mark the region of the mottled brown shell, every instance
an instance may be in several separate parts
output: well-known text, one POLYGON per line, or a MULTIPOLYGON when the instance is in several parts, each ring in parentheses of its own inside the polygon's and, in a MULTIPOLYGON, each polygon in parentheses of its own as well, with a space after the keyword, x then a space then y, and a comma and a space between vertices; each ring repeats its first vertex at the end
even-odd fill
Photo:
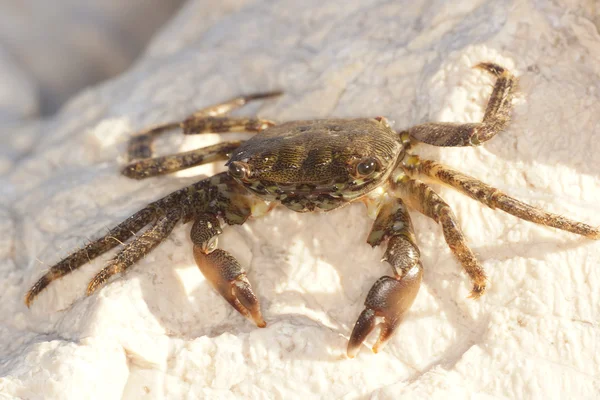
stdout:
POLYGON ((391 129, 384 120, 362 118, 360 119, 330 119, 306 121, 293 121, 270 127, 248 140, 233 152, 230 162, 241 161, 252 165, 251 179, 283 184, 314 183, 329 181, 345 182, 350 179, 349 172, 350 164, 366 157, 375 157, 381 164, 383 175, 394 166, 402 149, 398 134, 391 129))

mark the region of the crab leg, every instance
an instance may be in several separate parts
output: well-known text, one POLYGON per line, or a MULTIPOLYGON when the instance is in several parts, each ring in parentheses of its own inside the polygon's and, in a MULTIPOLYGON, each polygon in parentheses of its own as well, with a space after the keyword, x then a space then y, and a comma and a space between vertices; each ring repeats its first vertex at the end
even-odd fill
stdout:
POLYGON ((167 237, 178 222, 187 222, 200 215, 210 212, 218 214, 229 225, 244 223, 251 214, 252 206, 257 200, 249 199, 247 191, 238 185, 225 173, 221 173, 174 192, 150 204, 110 230, 108 234, 94 241, 57 263, 32 286, 25 296, 25 304, 29 307, 36 296, 48 286, 51 282, 64 276, 134 236, 147 225, 152 224, 147 230, 124 247, 89 284, 87 293, 91 294, 111 276, 118 272, 123 272, 151 251, 167 237))
POLYGON ((492 63, 479 63, 474 68, 483 69, 494 75, 497 79, 486 109, 482 122, 478 123, 468 123, 464 124, 437 122, 427 123, 412 127, 407 130, 408 134, 417 141, 437 146, 474 146, 489 140, 506 127, 510 119, 510 113, 512 106, 512 100, 517 87, 517 78, 504 68, 492 63))
MULTIPOLYGON (((25 304, 29 307, 36 296, 52 282, 70 273, 120 244, 125 242, 150 223, 155 223, 146 232, 150 232, 159 225, 164 226, 166 217, 174 218, 171 210, 179 209, 181 205, 186 203, 185 199, 190 197, 189 193, 201 190, 207 185, 207 179, 170 194, 161 199, 150 204, 110 230, 107 234, 89 244, 57 263, 32 286, 25 296, 25 304)), ((132 256, 131 249, 123 254, 119 254, 113 261, 118 264, 126 258, 132 256)), ((139 239, 149 240, 148 234, 144 233, 141 237, 137 238, 138 242, 133 248, 137 248, 141 245, 139 239)), ((149 248, 142 256, 148 253, 153 248, 149 248)), ((127 250, 128 244, 123 251, 127 250)))
POLYGON ((146 255, 167 238, 181 218, 181 210, 176 208, 168 211, 165 215, 160 218, 147 230, 141 235, 128 244, 110 261, 108 265, 99 272, 90 282, 85 293, 89 296, 98 288, 104 284, 110 277, 118 273, 122 273, 146 255))
POLYGON ((27 293, 25 297, 25 304, 29 307, 37 295, 48 286, 51 282, 64 276, 74 271, 83 265, 127 240, 147 225, 156 219, 156 209, 150 206, 148 206, 133 215, 112 229, 105 235, 100 238, 93 241, 77 251, 71 254, 50 268, 31 288, 27 293))
POLYGON ((365 309, 360 315, 353 329, 347 348, 347 355, 351 358, 355 357, 365 339, 376 327, 377 317, 383 317, 381 328, 377 341, 373 347, 375 353, 382 349, 397 328, 416 297, 419 289, 422 277, 422 266, 420 260, 420 253, 416 244, 411 221, 406 207, 403 201, 399 199, 389 199, 381 208, 370 232, 367 242, 373 246, 379 245, 382 241, 387 240, 387 248, 382 261, 386 261, 392 266, 394 277, 384 276, 377 280, 370 290, 365 301, 365 309))
POLYGON ((123 168, 121 173, 126 176, 133 179, 144 179, 150 177, 167 174, 200 165, 209 163, 220 160, 226 160, 231 152, 241 145, 242 141, 229 141, 186 152, 170 155, 152 158, 148 158, 132 162, 123 168))
POLYGON ((175 123, 163 125, 137 135, 131 138, 128 147, 128 160, 145 159, 151 157, 153 152, 152 148, 152 144, 154 136, 167 130, 180 127, 185 135, 208 133, 241 132, 258 132, 274 125, 274 122, 265 119, 234 117, 214 117, 208 116, 198 117, 192 116, 180 123, 175 123))
POLYGON ((474 178, 434 161, 417 159, 416 156, 411 156, 413 167, 407 171, 413 174, 419 173, 446 184, 466 195, 494 209, 498 208, 521 219, 571 232, 593 239, 600 239, 600 230, 589 225, 538 209, 507 195, 501 191, 474 178))
POLYGON ((421 181, 409 178, 407 175, 400 175, 392 184, 392 189, 395 195, 404 199, 411 207, 439 223, 442 227, 444 236, 447 243, 453 253, 457 258, 473 282, 473 287, 470 298, 478 298, 484 293, 486 284, 486 276, 483 268, 468 245, 456 217, 447 203, 430 187, 421 181))
POLYGON ((206 133, 244 132, 259 132, 276 124, 272 121, 264 119, 240 117, 225 117, 194 117, 186 119, 181 125, 184 134, 188 135, 206 133))
POLYGON ((277 97, 284 93, 281 91, 272 91, 270 92, 265 92, 255 93, 248 95, 238 96, 224 102, 204 108, 193 113, 191 116, 195 117, 212 116, 217 116, 225 114, 243 106, 252 101, 261 100, 277 97))
MULTIPOLYGON (((128 160, 133 160, 153 157, 153 142, 155 138, 166 131, 178 128, 182 128, 185 134, 195 134, 211 132, 226 132, 223 130, 204 130, 192 129, 197 126, 207 129, 211 129, 226 126, 226 123, 213 118, 212 122, 206 123, 201 121, 211 120, 211 117, 219 116, 227 113, 246 104, 251 101, 270 98, 283 94, 277 90, 273 92, 257 93, 251 95, 236 97, 225 102, 202 109, 192 114, 182 122, 175 122, 162 124, 140 132, 131 138, 128 145, 128 160)), ((260 126, 261 121, 273 124, 269 121, 253 119, 246 119, 247 121, 242 125, 248 125, 250 128, 260 126)), ((256 131, 256 129, 248 129, 248 131, 256 131)))

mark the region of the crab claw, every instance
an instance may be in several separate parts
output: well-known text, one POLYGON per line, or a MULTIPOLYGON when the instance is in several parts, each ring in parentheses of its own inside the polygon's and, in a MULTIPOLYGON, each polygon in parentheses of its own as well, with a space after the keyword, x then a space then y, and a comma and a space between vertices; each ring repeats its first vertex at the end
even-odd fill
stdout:
POLYGON ((378 339, 372 349, 375 354, 382 349, 398 327, 404 314, 411 306, 418 292, 422 277, 422 267, 420 261, 398 278, 384 276, 377 280, 369 292, 365 301, 366 308, 360 315, 353 329, 347 348, 347 354, 349 358, 354 358, 359 351, 362 344, 366 338, 374 329, 378 325, 376 317, 382 317, 381 327, 378 339))
POLYGON ((245 317, 251 320, 259 327, 265 327, 266 323, 261 314, 259 301, 252 288, 244 270, 233 256, 224 250, 216 249, 207 254, 206 249, 199 245, 194 245, 194 258, 200 270, 213 287, 241 314, 245 317))

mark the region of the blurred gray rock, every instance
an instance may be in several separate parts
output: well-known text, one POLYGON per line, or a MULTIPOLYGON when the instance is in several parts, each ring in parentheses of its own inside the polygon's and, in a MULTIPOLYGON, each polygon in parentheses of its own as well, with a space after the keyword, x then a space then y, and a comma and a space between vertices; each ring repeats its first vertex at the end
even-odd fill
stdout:
POLYGON ((148 41, 182 3, 182 0, 52 0, 0 0, 0 92, 0 122, 34 116, 39 112, 44 115, 52 114, 71 96, 82 88, 115 75, 126 69, 144 49, 148 41))

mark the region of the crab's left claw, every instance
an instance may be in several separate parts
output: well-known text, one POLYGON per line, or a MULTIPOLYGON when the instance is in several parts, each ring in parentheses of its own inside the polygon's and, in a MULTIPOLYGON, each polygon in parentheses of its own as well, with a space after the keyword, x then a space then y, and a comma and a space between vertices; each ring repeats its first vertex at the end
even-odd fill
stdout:
POLYGON ((217 248, 217 237, 222 231, 218 218, 215 214, 205 213, 197 216, 190 233, 191 240, 194 244, 193 251, 196 263, 200 270, 216 291, 241 314, 252 321, 259 327, 265 327, 266 323, 262 316, 259 302, 246 276, 246 272, 231 254, 223 250, 217 248))
POLYGON ((211 284, 240 314, 251 320, 259 327, 265 327, 266 323, 263 318, 261 313, 259 301, 252 288, 244 270, 233 256, 224 250, 217 249, 207 254, 198 246, 194 246, 194 254, 195 260, 199 268, 206 278, 211 284))
POLYGON ((422 266, 419 262, 399 277, 384 276, 377 280, 369 292, 365 301, 366 308, 360 315, 353 329, 347 348, 347 355, 351 358, 355 357, 364 341, 377 325, 377 317, 382 317, 381 328, 378 340, 372 348, 375 353, 382 349, 402 320, 403 316, 412 304, 418 292, 422 277, 422 266))

